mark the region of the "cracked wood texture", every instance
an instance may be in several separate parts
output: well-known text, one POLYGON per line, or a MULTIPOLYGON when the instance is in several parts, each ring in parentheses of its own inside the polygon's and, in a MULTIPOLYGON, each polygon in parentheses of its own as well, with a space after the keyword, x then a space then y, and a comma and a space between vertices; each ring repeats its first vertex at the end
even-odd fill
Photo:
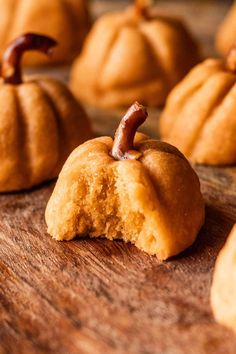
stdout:
MULTIPOLYGON (((44 219, 44 210, 54 185, 50 183, 28 192, 4 195, 0 195, 0 354, 29 354, 42 353, 73 354, 205 354, 236 354, 236 336, 230 331, 214 322, 209 303, 209 295, 215 259, 236 219, 236 168, 212 168, 200 166, 196 170, 200 178, 206 205, 206 222, 195 244, 181 255, 163 263, 128 244, 118 241, 80 239, 69 242, 56 242, 47 235, 44 219)), ((211 34, 226 10, 226 4, 219 4, 202 2, 198 9, 202 14, 200 39, 208 49, 209 23, 212 23, 211 34), (208 20, 204 25, 204 15, 208 20)), ((113 133, 120 112, 103 112, 90 109, 94 125, 98 133, 113 133)), ((180 12, 190 19, 195 13, 194 8, 187 1, 178 3, 170 2, 167 7, 180 12)), ((157 112, 153 112, 143 130, 155 136, 157 112)), ((95 11, 102 12, 106 7, 105 3, 95 1, 95 11)), ((58 70, 55 75, 63 75, 58 70)))

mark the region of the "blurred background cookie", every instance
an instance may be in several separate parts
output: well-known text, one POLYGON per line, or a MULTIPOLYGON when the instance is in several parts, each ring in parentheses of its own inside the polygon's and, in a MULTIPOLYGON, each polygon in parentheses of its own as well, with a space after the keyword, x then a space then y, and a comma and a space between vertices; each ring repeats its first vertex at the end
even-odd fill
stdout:
MULTIPOLYGON (((61 63, 69 63, 79 52, 85 37, 89 29, 90 25, 89 8, 89 0, 6 0, 0 0, 0 57, 10 41, 22 34, 26 32, 34 32, 50 36, 56 39, 60 44, 57 48, 50 64, 61 63)), ((50 65, 43 55, 37 53, 31 54, 25 57, 25 64, 30 65, 40 65, 45 64, 50 65)))

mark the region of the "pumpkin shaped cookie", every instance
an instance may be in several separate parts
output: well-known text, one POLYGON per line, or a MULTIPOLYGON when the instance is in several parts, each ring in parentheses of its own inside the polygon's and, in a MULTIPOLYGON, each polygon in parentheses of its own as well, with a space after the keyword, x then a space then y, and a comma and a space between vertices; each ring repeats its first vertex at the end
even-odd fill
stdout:
POLYGON ((136 0, 134 6, 125 11, 105 14, 95 24, 87 38, 81 53, 73 66, 71 74, 71 88, 75 95, 84 102, 96 106, 106 108, 126 106, 130 106, 136 99, 146 105, 157 106, 164 104, 167 95, 176 83, 181 80, 191 67, 199 61, 199 55, 197 46, 185 27, 181 22, 175 19, 156 14, 146 5, 144 0, 136 0), (78 89, 83 86, 83 90, 78 89))
POLYGON ((54 79, 42 77, 27 77, 22 80, 20 63, 22 55, 25 51, 34 49, 49 54, 56 43, 52 38, 34 34, 27 34, 18 38, 9 46, 4 55, 2 69, 2 79, 0 85, 0 158, 1 162, 0 177, 0 192, 13 191, 29 188, 42 182, 56 177, 69 154, 76 146, 92 136, 90 126, 85 113, 65 85, 54 79))
POLYGON ((145 121, 147 114, 144 108, 136 102, 128 111, 122 120, 116 133, 114 141, 111 137, 101 137, 88 141, 74 150, 63 167, 53 193, 47 206, 46 213, 46 219, 49 235, 58 240, 70 240, 77 236, 86 235, 93 237, 103 236, 109 239, 122 239, 127 242, 131 242, 141 249, 152 255, 156 255, 159 259, 163 260, 175 255, 182 251, 193 243, 204 221, 204 204, 198 178, 186 159, 175 147, 159 141, 153 140, 142 134, 135 134, 138 127, 145 121))
POLYGON ((188 158, 194 163, 214 165, 236 164, 236 146, 235 142, 236 128, 236 49, 233 47, 229 54, 225 60, 219 59, 209 59, 200 64, 189 73, 183 81, 176 86, 168 97, 166 106, 161 116, 160 123, 160 129, 162 140, 174 145, 188 158))
MULTIPOLYGON (((61 63, 70 62, 79 52, 83 41, 90 27, 90 22, 88 8, 88 0, 4 0, 0 0, 0 52, 1 58, 8 43, 22 34, 28 32, 34 32, 50 36, 56 39, 61 44, 56 49, 51 63, 61 63)), ((24 59, 27 65, 35 65, 48 64, 43 55, 39 53, 33 53, 24 59)))
POLYGON ((214 272, 213 281, 211 291, 211 303, 213 311, 214 316, 217 322, 230 328, 236 332, 236 225, 235 225, 229 236, 227 241, 225 245, 221 251, 217 259, 214 272))
POLYGON ((216 39, 216 46, 218 50, 221 54, 226 55, 236 40, 236 3, 235 1, 220 27, 217 34, 216 39))

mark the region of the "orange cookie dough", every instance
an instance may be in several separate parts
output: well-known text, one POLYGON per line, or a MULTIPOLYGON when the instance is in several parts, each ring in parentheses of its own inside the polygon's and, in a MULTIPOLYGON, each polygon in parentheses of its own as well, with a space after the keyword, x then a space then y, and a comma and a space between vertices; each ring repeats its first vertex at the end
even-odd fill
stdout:
POLYGON ((208 59, 194 68, 173 90, 168 97, 166 106, 160 118, 160 131, 162 140, 174 145, 188 158, 194 163, 213 165, 228 165, 236 163, 236 146, 235 141, 236 129, 236 48, 234 46, 228 55, 225 59, 208 59))
POLYGON ((197 175, 183 155, 174 147, 165 143, 151 139, 140 133, 135 134, 138 127, 145 121, 147 114, 143 106, 135 103, 129 110, 121 122, 114 140, 110 137, 101 137, 88 141, 74 150, 63 167, 53 193, 46 208, 46 220, 49 234, 57 240, 71 240, 77 236, 88 235, 92 237, 102 236, 111 240, 116 239, 122 239, 126 242, 130 242, 151 255, 156 255, 159 259, 164 260, 181 252, 193 243, 204 221, 204 204, 197 175))
POLYGON ((26 34, 15 40, 7 49, 3 58, 2 73, 2 79, 0 83, 0 159, 1 163, 0 174, 0 192, 12 191, 29 188, 42 182, 56 177, 69 154, 79 144, 92 137, 89 121, 81 107, 64 84, 54 79, 37 76, 37 77, 30 76, 22 80, 20 60, 25 51, 35 49, 48 54, 56 43, 52 38, 34 34, 26 34))
POLYGON ((220 27, 217 34, 216 39, 216 46, 218 50, 221 54, 226 55, 236 40, 236 3, 235 1, 220 27))
POLYGON ((217 259, 215 267, 212 286, 211 291, 211 303, 214 316, 217 322, 230 328, 236 332, 236 225, 235 225, 229 236, 227 241, 225 245, 221 251, 217 259))
POLYGON ((104 108, 130 106, 136 99, 145 105, 154 106, 163 105, 169 92, 199 60, 199 52, 196 44, 186 28, 179 20, 164 16, 155 12, 145 4, 145 0, 136 0, 135 5, 124 11, 105 14, 96 22, 87 38, 81 54, 75 62, 72 69, 70 82, 72 90, 77 97, 88 104, 104 108))
MULTIPOLYGON (((56 49, 51 63, 61 63, 70 62, 79 52, 83 41, 90 27, 90 22, 88 8, 89 0, 0 0, 0 56, 2 56, 5 49, 9 42, 26 32, 34 32, 50 36, 56 39, 61 44, 56 49)), ((25 57, 25 64, 30 65, 37 65, 48 64, 48 61, 39 53, 35 53, 25 57)))

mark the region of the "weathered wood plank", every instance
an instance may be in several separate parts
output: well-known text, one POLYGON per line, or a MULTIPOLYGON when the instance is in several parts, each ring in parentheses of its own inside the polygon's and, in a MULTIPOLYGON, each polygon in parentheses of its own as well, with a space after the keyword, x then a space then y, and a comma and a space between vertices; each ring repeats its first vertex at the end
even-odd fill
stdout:
POLYGON ((34 352, 81 353, 124 353, 160 353, 167 352, 184 353, 187 347, 189 353, 208 353, 214 350, 215 353, 234 353, 236 338, 228 331, 214 323, 209 306, 209 291, 214 260, 232 225, 236 215, 235 195, 224 194, 224 200, 220 207, 214 207, 214 198, 218 198, 214 191, 218 191, 219 185, 222 190, 229 189, 228 177, 235 188, 236 183, 236 171, 225 172, 224 178, 218 179, 217 174, 223 174, 217 170, 214 175, 205 182, 206 169, 201 167, 198 172, 202 178, 204 194, 208 203, 206 224, 194 246, 182 255, 167 262, 162 263, 138 250, 133 246, 105 240, 77 240, 67 243, 57 243, 47 235, 44 220, 44 209, 52 189, 52 185, 44 186, 29 193, 0 196, 0 234, 1 276, 0 291, 1 315, 0 346, 4 353, 34 352), (228 204, 233 207, 228 212, 228 204))

